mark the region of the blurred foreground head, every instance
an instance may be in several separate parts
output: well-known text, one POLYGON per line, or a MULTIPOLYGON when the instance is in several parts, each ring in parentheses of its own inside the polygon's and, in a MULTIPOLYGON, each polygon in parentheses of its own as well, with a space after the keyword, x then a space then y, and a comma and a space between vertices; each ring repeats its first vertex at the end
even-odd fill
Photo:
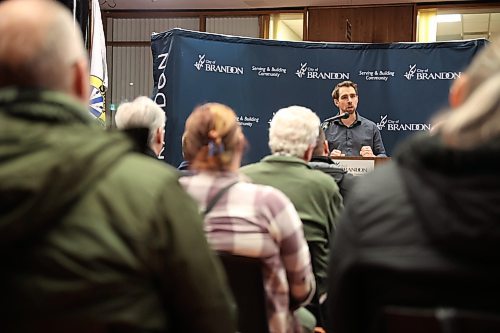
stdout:
POLYGON ((454 82, 450 92, 450 104, 452 109, 445 113, 437 116, 434 121, 437 126, 436 132, 440 133, 445 144, 451 147, 465 149, 472 149, 500 136, 500 41, 496 40, 484 48, 473 60, 461 77, 454 82))
POLYGON ((86 103, 88 102, 89 84, 88 62, 81 34, 80 29, 75 27, 69 10, 57 2, 50 0, 8 0, 0 3, 0 88, 9 86, 24 89, 47 89, 67 93, 86 103))

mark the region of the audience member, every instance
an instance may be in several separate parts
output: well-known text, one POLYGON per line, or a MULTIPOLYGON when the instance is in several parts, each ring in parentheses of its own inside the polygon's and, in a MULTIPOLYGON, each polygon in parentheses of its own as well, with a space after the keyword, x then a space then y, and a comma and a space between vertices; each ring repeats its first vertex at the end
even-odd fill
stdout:
POLYGON ((185 134, 182 135, 181 141, 182 151, 183 161, 179 164, 177 168, 181 173, 183 175, 190 175, 191 173, 190 168, 190 164, 188 160, 192 160, 194 156, 187 156, 185 155, 190 153, 186 152, 185 145, 185 134))
MULTIPOLYGON (((327 175, 308 166, 316 142, 320 120, 310 109, 298 106, 292 106, 278 111, 271 121, 269 135, 269 145, 273 155, 263 158, 260 162, 243 167, 241 171, 257 183, 272 186, 282 191, 293 203, 303 223, 305 236, 309 246, 318 293, 316 303, 321 302, 326 298, 327 283, 326 281, 330 239, 335 229, 335 225, 342 207, 342 199, 335 181, 327 175)), ((320 322, 319 310, 311 308, 320 322)))
POLYGON ((0 310, 0 332, 235 332, 232 303, 219 263, 209 249, 201 228, 201 222, 195 203, 179 185, 175 171, 138 154, 132 153, 131 143, 119 132, 109 133, 97 127, 88 112, 89 75, 86 52, 83 45, 80 29, 74 29, 71 14, 57 2, 46 0, 13 0, 0 3, 0 256, 2 263, 0 310))
POLYGON ((349 117, 335 120, 328 124, 325 132, 329 145, 331 156, 361 156, 365 157, 386 156, 385 150, 380 133, 375 123, 368 119, 361 116, 357 110, 358 100, 358 91, 357 84, 351 81, 344 81, 336 85, 332 93, 333 102, 339 110, 339 114, 347 113, 349 117))
POLYGON ((392 163, 377 169, 356 185, 339 226, 330 267, 330 304, 333 316, 332 327, 334 333, 379 332, 382 322, 382 308, 387 305, 402 305, 420 307, 454 307, 465 310, 499 311, 500 288, 498 284, 500 273, 498 267, 500 246, 500 126, 500 44, 497 40, 482 50, 469 67, 453 85, 449 96, 451 109, 439 115, 434 122, 437 126, 431 134, 412 137, 399 146, 392 163))
POLYGON ((163 150, 166 120, 165 112, 156 103, 146 96, 139 96, 132 102, 127 102, 120 105, 115 116, 116 127, 123 130, 138 144, 138 148, 147 155, 157 158, 163 150))
MULTIPOLYGON (((311 267, 310 257, 304 236, 300 219, 289 199, 279 191, 271 187, 249 183, 238 171, 246 141, 233 111, 225 105, 214 103, 208 103, 196 108, 187 120, 184 136, 184 148, 195 175, 181 178, 181 183, 199 204, 201 209, 206 212, 204 227, 209 242, 214 250, 250 257, 261 258, 264 264, 264 282, 268 306, 267 310, 270 332, 300 332, 291 310, 309 302, 315 290, 315 282, 311 267), (210 211, 206 211, 215 198, 219 198, 210 211), (219 192, 224 194, 218 197, 219 192)), ((315 321, 309 312, 312 323, 308 325, 309 332, 314 331, 315 321)), ((301 318, 307 315, 307 310, 301 309, 296 315, 301 318)))
POLYGON ((344 205, 347 201, 347 199, 356 178, 342 169, 336 166, 330 158, 328 142, 325 138, 325 134, 322 128, 320 126, 316 145, 313 151, 313 155, 309 163, 312 168, 319 170, 333 177, 338 186, 343 199, 344 205))

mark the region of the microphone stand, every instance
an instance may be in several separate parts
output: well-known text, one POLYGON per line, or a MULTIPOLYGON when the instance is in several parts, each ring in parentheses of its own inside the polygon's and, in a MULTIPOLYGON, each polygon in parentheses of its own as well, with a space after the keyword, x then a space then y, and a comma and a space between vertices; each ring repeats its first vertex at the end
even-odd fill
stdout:
POLYGON ((339 114, 337 115, 326 119, 321 123, 321 127, 325 132, 332 122, 338 119, 345 119, 349 118, 349 113, 347 112, 343 112, 345 113, 339 114))

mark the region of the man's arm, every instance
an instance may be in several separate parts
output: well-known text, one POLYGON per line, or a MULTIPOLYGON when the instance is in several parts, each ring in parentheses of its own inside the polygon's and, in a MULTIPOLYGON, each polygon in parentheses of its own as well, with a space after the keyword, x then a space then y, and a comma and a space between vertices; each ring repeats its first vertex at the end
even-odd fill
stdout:
POLYGON ((387 157, 384 145, 382 141, 381 135, 376 125, 374 125, 373 144, 373 154, 376 156, 383 157, 387 157))

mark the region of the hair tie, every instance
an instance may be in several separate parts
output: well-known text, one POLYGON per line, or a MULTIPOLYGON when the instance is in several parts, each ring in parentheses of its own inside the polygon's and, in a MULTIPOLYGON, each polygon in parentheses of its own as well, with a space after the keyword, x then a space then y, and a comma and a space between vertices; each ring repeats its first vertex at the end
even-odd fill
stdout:
POLYGON ((210 140, 208 143, 208 156, 211 157, 212 157, 218 154, 222 154, 225 150, 224 143, 216 144, 214 140, 210 140))

